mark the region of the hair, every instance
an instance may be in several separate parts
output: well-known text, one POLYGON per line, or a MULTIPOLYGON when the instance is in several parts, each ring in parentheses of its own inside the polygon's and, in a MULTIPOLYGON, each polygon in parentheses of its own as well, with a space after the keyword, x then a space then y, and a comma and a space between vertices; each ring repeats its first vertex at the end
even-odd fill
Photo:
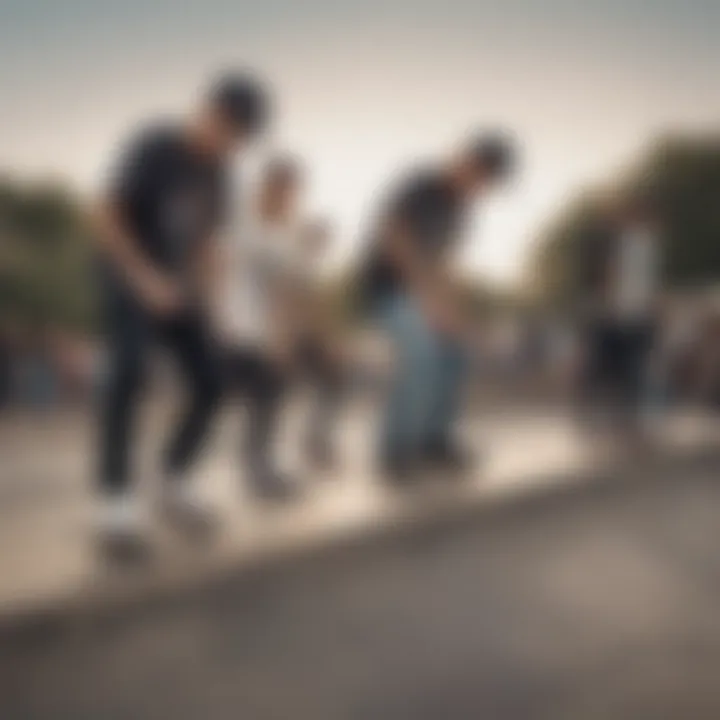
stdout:
POLYGON ((652 218, 657 216, 659 209, 659 203, 657 193, 652 186, 644 185, 629 192, 622 205, 624 212, 628 214, 645 218, 652 218))
POLYGON ((269 123, 271 112, 269 95, 265 85, 249 73, 230 72, 220 75, 211 85, 207 95, 207 101, 222 117, 226 121, 238 131, 242 131, 252 134, 262 132, 269 123))
POLYGON ((469 143, 468 152, 474 166, 496 178, 502 179, 511 175, 515 169, 517 162, 515 143, 507 133, 496 131, 483 133, 469 143))

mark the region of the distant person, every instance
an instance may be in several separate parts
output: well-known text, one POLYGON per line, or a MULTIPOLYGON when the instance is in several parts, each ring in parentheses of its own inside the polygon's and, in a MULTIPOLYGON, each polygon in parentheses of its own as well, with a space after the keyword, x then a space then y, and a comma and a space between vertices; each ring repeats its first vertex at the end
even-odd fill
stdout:
POLYGON ((316 469, 332 469, 338 462, 336 443, 338 412, 345 389, 346 363, 342 339, 331 316, 334 308, 328 308, 319 275, 319 266, 328 249, 331 237, 331 227, 322 220, 317 219, 306 223, 302 233, 300 251, 301 257, 300 272, 295 286, 293 307, 297 308, 295 327, 295 357, 296 369, 302 379, 306 380, 311 391, 309 415, 304 425, 305 433, 303 440, 306 460, 316 469))
POLYGON ((445 164, 412 173, 382 210, 380 221, 371 242, 370 254, 362 273, 362 292, 366 305, 381 327, 389 333, 394 345, 396 360, 382 431, 379 452, 380 467, 391 481, 411 478, 415 469, 430 466, 457 472, 469 466, 471 458, 453 432, 459 413, 466 367, 464 345, 468 327, 462 312, 456 287, 449 273, 451 254, 462 234, 472 202, 508 177, 513 167, 513 148, 504 136, 491 133, 469 143, 445 164))
POLYGON ((227 368, 233 396, 248 407, 242 455, 247 479, 254 493, 264 499, 281 500, 294 496, 299 488, 297 480, 280 471, 276 458, 276 435, 293 361, 294 331, 291 293, 300 265, 299 245, 302 228, 298 207, 303 181, 302 168, 291 157, 279 157, 270 161, 262 170, 257 191, 242 209, 238 220, 227 235, 223 256, 223 272, 218 294, 217 321, 226 356, 227 368))
POLYGON ((636 195, 607 211, 581 243, 583 303, 585 314, 585 393, 589 411, 595 427, 627 448, 637 447, 645 441, 643 419, 647 403, 653 347, 657 329, 660 294, 661 249, 659 239, 660 230, 652 202, 646 195, 636 195))
POLYGON ((0 327, 0 410, 3 410, 10 402, 12 378, 12 363, 11 346, 8 338, 2 327, 0 327))
MULTIPOLYGON (((691 368, 690 372, 693 395, 701 404, 716 413, 720 407, 720 312, 716 307, 712 307, 707 310, 699 325, 701 332, 694 338, 686 336, 685 355, 691 368)), ((692 325, 687 319, 683 327, 692 333, 692 325)))
POLYGON ((268 99, 262 86, 250 76, 227 74, 211 86, 193 116, 182 122, 161 123, 138 134, 128 146, 103 200, 94 212, 97 240, 103 260, 101 291, 108 334, 109 367, 102 400, 99 484, 104 502, 102 522, 103 537, 122 546, 145 547, 143 509, 139 504, 129 466, 130 452, 135 444, 136 416, 149 354, 155 345, 162 345, 176 362, 187 386, 187 405, 167 446, 162 462, 164 507, 186 527, 204 526, 212 514, 188 472, 201 447, 221 392, 221 375, 216 350, 209 336, 206 308, 207 296, 215 281, 213 274, 216 234, 224 220, 226 196, 226 167, 233 151, 244 148, 264 127, 268 119, 268 99))

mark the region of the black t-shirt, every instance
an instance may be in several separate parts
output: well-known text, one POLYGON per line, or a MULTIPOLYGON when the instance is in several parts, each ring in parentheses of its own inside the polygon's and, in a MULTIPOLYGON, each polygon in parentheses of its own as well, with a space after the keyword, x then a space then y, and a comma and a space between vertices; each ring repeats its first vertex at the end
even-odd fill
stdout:
POLYGON ((110 196, 119 208, 127 228, 151 260, 167 270, 183 275, 189 274, 193 251, 197 245, 217 229, 223 218, 227 186, 225 169, 220 161, 203 154, 191 146, 180 127, 165 125, 146 130, 135 137, 123 156, 111 183, 110 196))
POLYGON ((453 189, 440 171, 432 169, 415 173, 407 179, 391 197, 380 218, 380 226, 373 237, 368 258, 363 267, 361 281, 363 299, 368 303, 376 302, 402 289, 404 282, 400 272, 391 259, 386 256, 383 247, 385 239, 383 234, 389 223, 397 222, 403 227, 409 239, 429 263, 441 262, 456 242, 461 232, 465 217, 463 200, 453 189))

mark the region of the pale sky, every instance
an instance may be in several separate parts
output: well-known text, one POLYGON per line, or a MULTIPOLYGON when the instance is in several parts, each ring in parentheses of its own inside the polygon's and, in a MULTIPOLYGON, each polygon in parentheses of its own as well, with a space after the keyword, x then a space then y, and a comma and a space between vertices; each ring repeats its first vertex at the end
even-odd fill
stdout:
POLYGON ((95 187, 117 144, 138 122, 191 108, 196 92, 218 68, 241 64, 261 71, 273 84, 281 106, 272 145, 300 152, 311 169, 309 194, 312 207, 333 217, 340 232, 337 256, 341 261, 356 251, 361 238, 360 225, 379 190, 404 164, 450 151, 469 129, 487 126, 509 126, 523 141, 523 173, 514 187, 484 205, 465 252, 466 267, 500 280, 513 280, 541 224, 579 187, 605 178, 637 154, 657 133, 672 129, 701 130, 720 126, 720 3, 715 0, 271 0, 251 4, 237 0, 0 0, 0 169, 25 176, 62 175, 84 191, 95 187))

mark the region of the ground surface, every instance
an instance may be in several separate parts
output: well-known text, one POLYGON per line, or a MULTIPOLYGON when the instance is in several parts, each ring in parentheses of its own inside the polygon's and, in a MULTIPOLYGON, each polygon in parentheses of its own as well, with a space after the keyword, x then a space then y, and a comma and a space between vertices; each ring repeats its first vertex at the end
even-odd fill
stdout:
POLYGON ((502 718, 544 720, 714 720, 720 716, 720 556, 717 551, 720 499, 716 465, 632 481, 628 478, 572 488, 498 506, 461 522, 447 523, 382 542, 238 576, 175 600, 95 623, 87 622, 6 642, 0 652, 0 717, 12 719, 95 720, 107 718, 385 720, 502 718))
MULTIPOLYGON (((94 516, 92 439, 95 433, 92 414, 77 412, 50 414, 37 413, 6 419, 0 430, 0 617, 34 605, 44 605, 91 594, 116 593, 96 561, 91 541, 94 516)), ((240 417, 229 411, 222 419, 198 469, 198 479, 223 514, 223 532, 211 552, 191 563, 184 554, 177 558, 172 542, 159 526, 156 545, 161 556, 155 576, 158 584, 183 579, 224 566, 232 566, 303 545, 330 542, 340 534, 361 532, 395 520, 409 509, 378 482, 372 467, 372 450, 376 428, 377 408, 356 405, 343 415, 337 433, 342 461, 337 471, 322 475, 307 471, 297 457, 305 415, 302 407, 293 408, 280 441, 283 466, 299 473, 305 489, 303 500, 290 508, 268 510, 250 499, 244 491, 240 469, 240 417)), ((543 479, 588 464, 566 417, 553 411, 491 413, 470 418, 465 429, 468 442, 483 453, 483 462, 462 489, 427 501, 429 511, 434 500, 463 502, 539 484, 543 479)), ((148 495, 159 486, 153 468, 172 416, 172 408, 158 408, 148 414, 139 435, 142 441, 137 466, 137 482, 148 495)))

